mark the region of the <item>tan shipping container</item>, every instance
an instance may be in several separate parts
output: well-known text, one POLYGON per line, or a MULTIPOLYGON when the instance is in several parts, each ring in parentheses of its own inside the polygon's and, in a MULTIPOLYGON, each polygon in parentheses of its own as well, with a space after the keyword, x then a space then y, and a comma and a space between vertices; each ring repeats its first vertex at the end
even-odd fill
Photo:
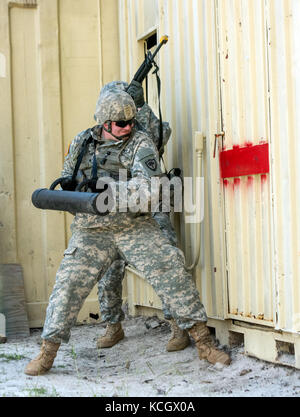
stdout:
MULTIPOLYGON (((270 361, 287 364, 300 368, 300 268, 299 181, 300 41, 299 30, 300 2, 296 0, 93 0, 87 2, 80 0, 0 0, 0 90, 1 130, 0 251, 2 263, 19 263, 23 265, 28 313, 31 327, 41 326, 62 253, 68 240, 71 216, 56 212, 41 212, 31 206, 30 197, 34 188, 47 187, 59 175, 68 144, 79 131, 93 125, 93 113, 99 90, 105 83, 114 79, 130 80, 143 59, 147 39, 156 34, 158 40, 164 34, 169 35, 169 41, 160 52, 158 59, 162 84, 161 96, 163 119, 169 121, 173 132, 164 156, 166 168, 181 167, 186 177, 204 176, 204 219, 201 225, 200 258, 193 274, 209 317, 209 325, 215 328, 217 337, 223 344, 243 339, 246 353, 270 361), (220 174, 221 151, 268 144, 269 172, 223 178, 220 174), (197 171, 194 141, 197 132, 205 136, 202 170, 197 171)), ((136 271, 128 268, 124 295, 128 299, 130 311, 135 314, 161 314, 161 303, 153 290, 136 271)), ((185 222, 184 214, 175 214, 173 220, 189 265, 197 255, 197 227, 185 222)), ((90 312, 99 311, 95 288, 80 313, 79 322, 88 321, 90 312)), ((157 112, 156 78, 150 74, 148 81, 148 101, 157 112)))

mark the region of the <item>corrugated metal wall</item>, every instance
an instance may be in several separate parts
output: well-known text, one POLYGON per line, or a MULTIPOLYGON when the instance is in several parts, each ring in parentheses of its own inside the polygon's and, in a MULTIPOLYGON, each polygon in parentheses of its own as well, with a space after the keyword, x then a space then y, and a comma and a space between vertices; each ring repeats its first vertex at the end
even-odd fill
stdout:
POLYGON ((300 332, 300 222, 299 218, 300 208, 300 71, 300 37, 299 33, 300 11, 300 2, 296 0, 273 0, 266 2, 268 45, 270 96, 270 120, 271 142, 273 219, 274 258, 273 273, 276 277, 277 328, 300 332))
MULTIPOLYGON (((256 145, 268 142, 270 138, 269 133, 268 70, 265 4, 262 0, 246 1, 217 1, 220 65, 220 83, 222 103, 222 129, 226 134, 219 143, 219 150, 256 145)), ((228 289, 228 312, 230 317, 254 322, 256 320, 267 325, 274 322, 274 277, 271 272, 270 203, 270 187, 269 174, 236 177, 224 180, 224 202, 228 289)))
MULTIPOLYGON (((129 47, 130 54, 121 48, 121 61, 126 63, 121 69, 121 77, 129 81, 143 58, 143 40, 156 29, 158 38, 167 33, 170 41, 162 48, 158 59, 162 84, 162 103, 163 119, 169 122, 172 128, 172 135, 165 153, 165 161, 168 169, 181 166, 186 177, 196 175, 196 155, 193 144, 195 131, 203 131, 206 137, 202 175, 205 177, 205 218, 201 229, 202 243, 200 261, 195 273, 195 278, 210 317, 223 318, 226 311, 226 298, 223 247, 224 237, 220 228, 222 221, 220 214, 220 181, 218 175, 218 160, 212 158, 214 141, 214 134, 220 130, 219 103, 219 92, 217 78, 217 57, 215 31, 209 29, 215 27, 214 1, 189 1, 161 0, 156 2, 138 2, 139 8, 135 1, 120 2, 120 29, 123 39, 132 38, 132 43, 129 47), (152 22, 148 17, 148 27, 142 13, 153 16, 152 22), (138 16, 140 22, 139 31, 132 16, 138 16), (152 11, 157 4, 157 13, 152 11), (152 13, 148 11, 147 7, 151 7, 152 13), (136 31, 137 37, 132 36, 136 31)), ((187 263, 191 263, 195 255, 195 225, 185 224, 183 215, 175 214, 174 223, 180 237, 180 243, 186 255, 187 263)), ((149 304, 149 299, 144 299, 145 306, 149 304)))
MULTIPOLYGON (((170 41, 166 46, 166 50, 161 53, 162 73, 164 100, 164 113, 166 120, 170 121, 173 131, 173 135, 167 150, 168 167, 180 166, 183 170, 185 176, 197 176, 195 152, 193 148, 193 139, 196 131, 202 131, 206 137, 202 173, 205 179, 205 213, 201 233, 201 252, 199 264, 195 271, 195 278, 203 302, 210 317, 223 318, 226 312, 227 297, 224 276, 224 237, 220 231, 220 223, 223 219, 220 215, 220 183, 218 173, 218 162, 213 156, 214 135, 221 130, 219 107, 219 93, 217 73, 218 57, 216 47, 216 36, 215 27, 216 15, 213 1, 185 1, 159 1, 160 20, 159 29, 161 34, 167 33, 170 37, 170 41)), ((181 226, 179 230, 182 237, 181 243, 187 258, 189 264, 195 255, 195 247, 196 231, 194 225, 186 225, 181 215, 181 226)))
MULTIPOLYGON (((155 28, 159 36, 169 34, 169 41, 160 52, 159 61, 161 67, 163 116, 172 125, 173 133, 166 151, 167 167, 180 166, 186 176, 195 175, 195 153, 193 147, 194 131, 202 131, 206 137, 203 168, 205 180, 205 217, 201 230, 202 240, 200 262, 195 272, 196 281, 209 316, 213 318, 231 318, 243 321, 296 331, 300 329, 299 298, 299 226, 297 218, 299 202, 297 173, 298 165, 299 83, 295 75, 299 72, 299 38, 297 31, 300 3, 295 0, 212 0, 194 1, 158 0, 157 5, 157 20, 146 25, 143 13, 147 14, 148 1, 140 2, 127 1, 120 21, 121 31, 133 40, 132 54, 120 74, 129 81, 142 58, 137 52, 143 39, 155 28), (224 130, 223 149, 269 143, 270 173, 244 176, 220 180, 218 151, 214 159, 215 135, 224 130), (137 29, 138 23, 143 29, 137 29)), ((188 262, 192 260, 195 248, 195 228, 184 223, 183 216, 175 216, 175 222, 188 262)), ((221 152, 221 138, 216 149, 221 152)))

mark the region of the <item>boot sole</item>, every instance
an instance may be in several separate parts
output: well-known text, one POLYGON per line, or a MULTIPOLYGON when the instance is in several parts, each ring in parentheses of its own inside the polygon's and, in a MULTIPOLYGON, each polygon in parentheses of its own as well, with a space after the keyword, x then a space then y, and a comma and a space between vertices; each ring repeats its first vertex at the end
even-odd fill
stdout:
POLYGON ((51 368, 43 371, 35 372, 32 370, 33 371, 27 370, 25 369, 24 373, 27 375, 34 376, 38 376, 46 374, 51 368))
POLYGON ((168 346, 167 344, 166 350, 169 352, 179 351, 183 350, 190 345, 190 340, 189 340, 186 342, 187 343, 181 346, 176 348, 174 347, 168 347, 168 346))
POLYGON ((228 358, 224 361, 220 361, 216 360, 218 361, 211 360, 207 357, 202 357, 199 355, 198 355, 200 360, 206 360, 210 363, 214 365, 217 363, 228 366, 231 364, 231 358, 228 358))

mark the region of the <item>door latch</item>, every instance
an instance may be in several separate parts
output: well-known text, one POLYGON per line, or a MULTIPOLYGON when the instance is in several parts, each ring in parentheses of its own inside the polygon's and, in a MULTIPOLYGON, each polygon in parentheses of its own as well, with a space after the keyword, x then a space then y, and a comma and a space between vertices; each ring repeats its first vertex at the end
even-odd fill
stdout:
POLYGON ((223 146, 225 134, 225 132, 221 131, 223 132, 215 134, 214 148, 213 157, 214 159, 216 154, 217 141, 221 136, 222 140, 222 149, 223 151, 223 146))

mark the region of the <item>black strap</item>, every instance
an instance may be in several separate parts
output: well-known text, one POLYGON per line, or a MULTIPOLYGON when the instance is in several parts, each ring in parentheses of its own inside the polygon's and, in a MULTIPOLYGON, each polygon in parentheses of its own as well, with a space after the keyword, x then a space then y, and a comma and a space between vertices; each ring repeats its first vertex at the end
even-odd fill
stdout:
POLYGON ((96 152, 97 140, 93 139, 91 135, 89 138, 85 139, 82 145, 82 149, 77 159, 76 165, 73 174, 72 179, 75 179, 77 175, 78 171, 84 155, 87 149, 87 146, 93 141, 94 146, 93 165, 92 164, 91 178, 89 179, 84 180, 80 183, 76 187, 75 191, 81 191, 82 188, 85 188, 90 187, 92 190, 92 192, 96 192, 96 186, 98 178, 97 173, 97 163, 96 152))
POLYGON ((82 149, 77 159, 77 160, 73 173, 72 178, 73 182, 75 180, 81 163, 84 155, 86 151, 87 147, 91 142, 94 139, 90 136, 89 138, 85 139, 83 143, 82 144, 82 149))
POLYGON ((153 73, 156 75, 157 85, 158 96, 159 116, 159 140, 158 147, 159 155, 162 156, 163 154, 163 125, 162 120, 161 105, 160 101, 161 87, 161 81, 159 76, 158 73, 159 68, 157 64, 154 61, 155 68, 156 68, 153 73))
POLYGON ((91 176, 91 180, 96 180, 96 182, 98 178, 97 171, 97 165, 96 152, 96 148, 97 142, 98 141, 94 140, 94 149, 93 162, 91 176))

